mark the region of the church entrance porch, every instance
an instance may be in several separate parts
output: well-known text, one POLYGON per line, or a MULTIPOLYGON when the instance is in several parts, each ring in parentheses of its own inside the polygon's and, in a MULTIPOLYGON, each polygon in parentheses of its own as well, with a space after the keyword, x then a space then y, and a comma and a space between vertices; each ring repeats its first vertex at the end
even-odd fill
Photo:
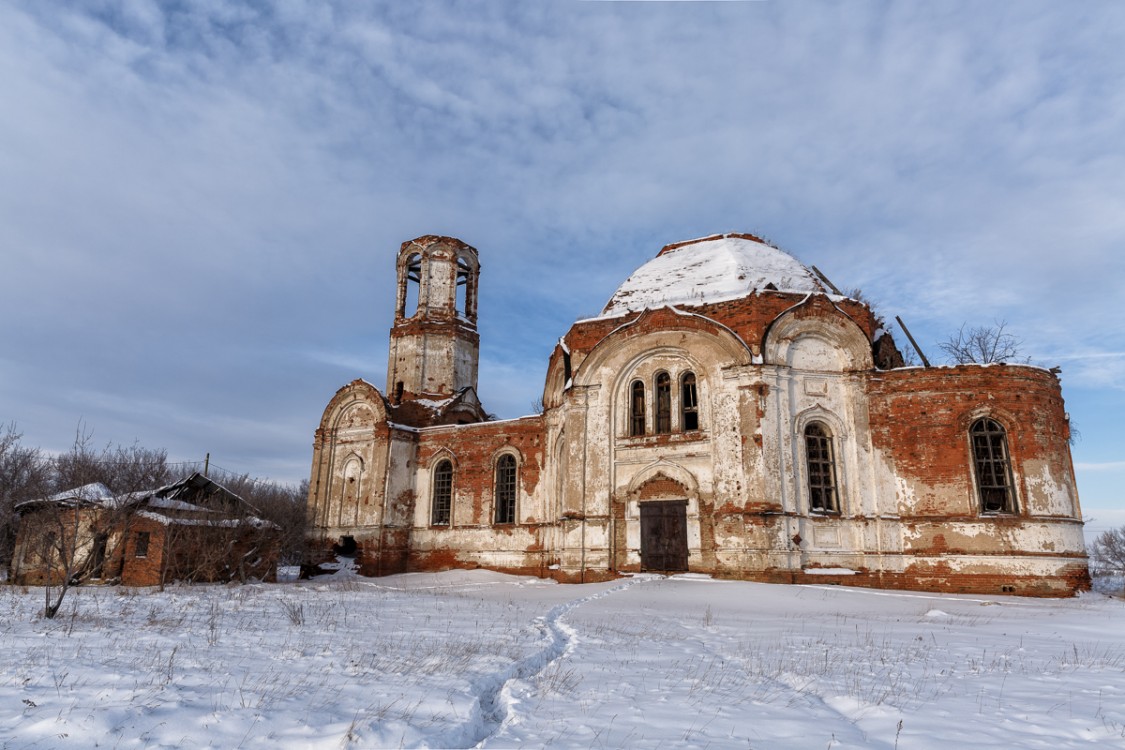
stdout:
POLYGON ((645 501, 639 505, 641 540, 641 569, 645 571, 682 572, 688 571, 687 507, 687 500, 645 501))

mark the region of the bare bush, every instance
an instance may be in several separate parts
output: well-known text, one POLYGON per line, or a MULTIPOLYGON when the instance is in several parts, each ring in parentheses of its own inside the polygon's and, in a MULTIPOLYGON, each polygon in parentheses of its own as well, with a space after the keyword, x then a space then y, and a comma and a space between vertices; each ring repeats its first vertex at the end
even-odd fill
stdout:
POLYGON ((1016 362, 1026 363, 1029 359, 1021 356, 1022 341, 1006 331, 1006 321, 996 321, 993 325, 967 328, 967 324, 963 324, 956 335, 939 344, 939 348, 945 353, 949 362, 953 364, 986 364, 1016 362))
POLYGON ((1103 531, 1092 543, 1089 550, 1096 574, 1125 576, 1125 527, 1103 531))
POLYGON ((309 483, 307 479, 295 486, 272 481, 252 478, 247 474, 239 475, 227 475, 219 480, 229 489, 243 498, 262 519, 275 525, 279 549, 279 565, 300 565, 304 551, 306 528, 306 512, 309 483))
POLYGON ((49 466, 39 449, 20 445, 21 436, 13 423, 0 427, 0 568, 7 570, 13 553, 18 525, 18 517, 14 509, 17 504, 46 494, 48 486, 49 466))
POLYGON ((100 576, 106 563, 116 557, 127 535, 118 530, 128 526, 123 522, 125 510, 121 499, 141 490, 167 482, 170 476, 165 451, 148 449, 135 445, 126 447, 108 445, 101 449, 93 447, 92 434, 80 423, 70 450, 51 459, 41 459, 37 479, 23 490, 24 500, 20 548, 13 551, 20 565, 37 568, 44 587, 44 616, 51 619, 57 614, 70 587, 89 578, 100 576))
POLYGON ((906 346, 900 351, 902 358, 904 367, 916 367, 921 365, 921 363, 917 353, 911 346, 906 346))
POLYGON ((61 606, 68 586, 102 574, 102 567, 107 560, 117 557, 128 533, 110 534, 110 529, 128 527, 128 523, 122 523, 126 513, 125 506, 119 500, 132 494, 167 483, 171 477, 165 449, 146 449, 135 443, 131 446, 107 445, 99 450, 92 448, 92 434, 80 424, 71 451, 54 458, 51 477, 57 492, 96 483, 106 486, 118 501, 99 507, 96 517, 84 520, 81 508, 75 507, 69 514, 64 506, 58 505, 49 511, 49 520, 57 527, 56 550, 65 573, 61 578, 57 599, 52 604, 49 584, 46 589, 45 617, 53 617, 61 606), (81 527, 86 523, 92 524, 88 530, 81 527), (84 536, 89 545, 81 543, 84 536))

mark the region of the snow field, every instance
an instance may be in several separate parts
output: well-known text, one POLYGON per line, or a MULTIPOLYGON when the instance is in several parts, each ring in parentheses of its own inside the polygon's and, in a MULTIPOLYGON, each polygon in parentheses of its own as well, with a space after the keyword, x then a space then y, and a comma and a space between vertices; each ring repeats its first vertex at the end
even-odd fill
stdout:
POLYGON ((1070 601, 948 596, 827 586, 776 586, 684 576, 646 576, 578 587, 476 570, 363 579, 343 573, 309 582, 267 585, 170 587, 165 591, 86 587, 73 590, 56 620, 41 619, 41 589, 0 588, 0 748, 278 747, 283 748, 453 747, 946 748, 1011 748, 1125 747, 1125 603, 1093 593, 1070 601))

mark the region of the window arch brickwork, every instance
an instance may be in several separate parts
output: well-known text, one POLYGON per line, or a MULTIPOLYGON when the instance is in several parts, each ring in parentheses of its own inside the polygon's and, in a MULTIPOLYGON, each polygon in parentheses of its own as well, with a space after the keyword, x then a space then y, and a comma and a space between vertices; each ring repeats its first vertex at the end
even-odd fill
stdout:
POLYGON ((1014 513, 1016 510, 1010 457, 1005 429, 998 421, 985 417, 977 420, 971 425, 970 432, 976 482, 981 511, 985 513, 1014 513))
POLYGON ((443 459, 435 466, 432 477, 431 508, 431 524, 448 526, 451 522, 452 494, 454 469, 452 462, 447 459, 443 459))
POLYGON ((831 433, 823 423, 814 421, 807 424, 804 430, 808 492, 810 511, 826 513, 839 513, 837 478, 834 449, 831 433))
POLYGON ((631 375, 622 397, 625 405, 623 409, 624 420, 621 434, 630 437, 638 437, 679 433, 697 432, 702 429, 703 417, 700 394, 700 381, 694 370, 675 367, 667 369, 655 367, 651 365, 638 367, 631 375))
POLYGON ((508 452, 499 457, 496 463, 494 475, 494 524, 515 524, 518 486, 518 463, 515 457, 508 452))
POLYGON ((682 430, 686 432, 699 429, 698 394, 696 378, 694 372, 688 371, 681 377, 681 396, 680 405, 682 430))
POLYGON ((672 397, 671 378, 668 373, 662 371, 657 374, 655 380, 655 433, 660 434, 666 434, 672 432, 672 397))
POLYGON ((643 381, 637 380, 632 383, 630 391, 630 427, 629 434, 632 436, 642 436, 646 433, 645 416, 645 387, 643 381))
POLYGON ((402 262, 402 266, 399 271, 396 318, 410 318, 417 312, 421 299, 422 265, 423 261, 421 253, 414 252, 407 256, 402 262))

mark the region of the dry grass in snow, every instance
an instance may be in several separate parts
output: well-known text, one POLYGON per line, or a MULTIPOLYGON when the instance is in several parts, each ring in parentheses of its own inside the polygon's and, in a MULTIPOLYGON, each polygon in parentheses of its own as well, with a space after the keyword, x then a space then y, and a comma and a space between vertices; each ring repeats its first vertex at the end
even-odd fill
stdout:
POLYGON ((341 574, 311 582, 267 585, 170 587, 166 592, 94 587, 76 589, 55 621, 40 618, 41 591, 0 587, 0 748, 270 747, 275 748, 465 747, 949 748, 1125 747, 1125 604, 1094 593, 1071 601, 954 596, 811 586, 776 586, 694 577, 643 577, 574 587, 478 571, 366 579, 341 574))

